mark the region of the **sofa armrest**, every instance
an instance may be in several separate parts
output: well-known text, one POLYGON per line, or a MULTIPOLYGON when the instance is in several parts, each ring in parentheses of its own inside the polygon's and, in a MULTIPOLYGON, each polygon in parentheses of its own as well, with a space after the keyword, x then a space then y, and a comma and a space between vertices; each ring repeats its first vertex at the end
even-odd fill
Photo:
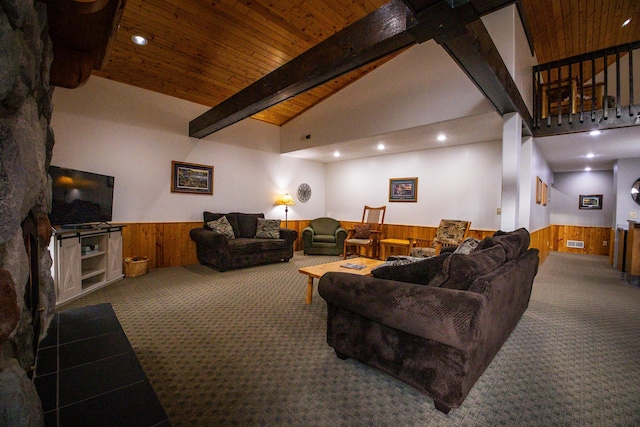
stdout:
POLYGON ((347 230, 342 227, 338 227, 335 232, 336 242, 339 247, 343 245, 345 240, 346 240, 348 234, 347 230))
POLYGON ((304 235, 309 234, 311 238, 312 239, 315 233, 314 229, 312 227, 308 226, 302 230, 302 235, 304 239, 305 237, 306 236, 304 235))
POLYGON ((209 230, 202 228, 195 228, 190 231, 190 236, 192 240, 198 244, 214 247, 222 246, 228 248, 228 244, 229 242, 227 237, 219 233, 209 230))
POLYGON ((318 292, 328 303, 352 312, 376 322, 407 333, 431 340, 466 351, 477 345, 480 335, 480 324, 487 302, 486 297, 479 293, 420 285, 346 273, 326 273, 319 281, 318 292))
POLYGON ((280 235, 279 237, 286 240, 288 245, 289 246, 293 245, 298 236, 298 234, 296 230, 289 229, 285 228, 280 228, 280 235))

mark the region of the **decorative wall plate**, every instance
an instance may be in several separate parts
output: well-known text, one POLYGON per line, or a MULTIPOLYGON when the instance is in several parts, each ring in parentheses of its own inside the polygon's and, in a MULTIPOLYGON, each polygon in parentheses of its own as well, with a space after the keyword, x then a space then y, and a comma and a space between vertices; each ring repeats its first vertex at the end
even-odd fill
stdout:
POLYGON ((311 198, 311 194, 312 194, 311 188, 308 184, 304 183, 302 183, 298 188, 297 192, 297 196, 300 201, 304 203, 305 203, 311 198))

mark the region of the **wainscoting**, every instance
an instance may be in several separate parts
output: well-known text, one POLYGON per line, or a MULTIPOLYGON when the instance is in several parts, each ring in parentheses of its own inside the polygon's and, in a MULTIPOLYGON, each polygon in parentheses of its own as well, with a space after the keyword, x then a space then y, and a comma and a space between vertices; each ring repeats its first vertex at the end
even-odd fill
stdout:
MULTIPOLYGON (((164 223, 125 223, 123 230, 123 256, 147 256, 149 260, 149 268, 158 268, 194 264, 198 263, 195 244, 189 237, 189 230, 202 226, 202 222, 166 222, 164 223)), ((609 256, 611 264, 613 255, 612 246, 614 239, 614 230, 606 227, 587 227, 560 225, 553 225, 531 233, 531 247, 539 249, 541 262, 545 260, 550 250, 552 251, 609 256), (584 241, 584 248, 567 247, 566 240, 584 241)), ((388 224, 383 226, 384 237, 401 239, 409 236, 422 239, 433 240, 437 227, 432 227, 388 224)), ((301 234, 304 228, 309 225, 309 220, 288 220, 288 228, 298 231, 299 237, 294 246, 295 250, 302 250, 301 234)), ((480 239, 493 235, 494 230, 479 230, 471 229, 468 236, 480 239)), ((358 222, 342 221, 343 227, 352 229, 358 222)))

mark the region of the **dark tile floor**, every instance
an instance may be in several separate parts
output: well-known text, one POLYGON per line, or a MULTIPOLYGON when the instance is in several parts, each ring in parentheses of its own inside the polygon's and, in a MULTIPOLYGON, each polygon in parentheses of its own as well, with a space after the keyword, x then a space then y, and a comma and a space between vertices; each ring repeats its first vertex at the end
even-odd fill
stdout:
POLYGON ((34 381, 42 402, 46 427, 89 426, 170 426, 168 418, 146 376, 110 304, 101 304, 92 306, 65 310, 55 313, 46 337, 41 343, 38 351, 34 381))

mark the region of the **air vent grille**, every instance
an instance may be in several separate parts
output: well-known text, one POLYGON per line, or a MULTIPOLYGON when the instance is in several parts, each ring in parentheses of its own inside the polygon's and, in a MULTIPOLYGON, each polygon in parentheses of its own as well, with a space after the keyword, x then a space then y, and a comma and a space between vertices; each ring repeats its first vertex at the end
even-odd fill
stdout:
POLYGON ((567 240, 567 247, 574 248, 584 248, 584 241, 571 240, 567 240))

